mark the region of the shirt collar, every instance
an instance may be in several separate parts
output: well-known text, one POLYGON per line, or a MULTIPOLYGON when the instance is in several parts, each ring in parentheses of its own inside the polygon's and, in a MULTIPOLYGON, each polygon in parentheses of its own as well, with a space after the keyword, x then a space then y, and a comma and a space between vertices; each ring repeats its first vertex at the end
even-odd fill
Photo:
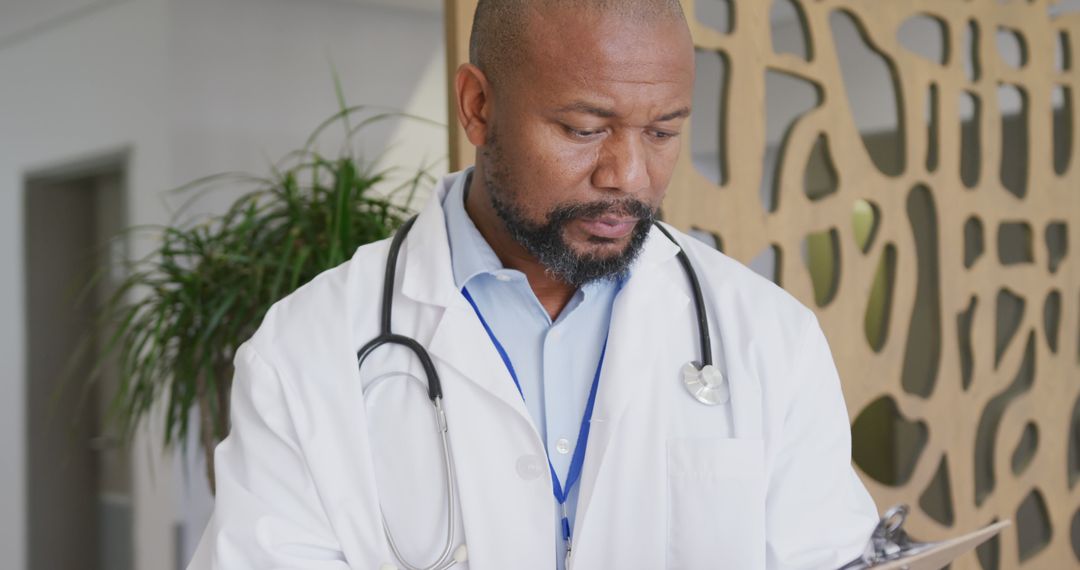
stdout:
POLYGON ((468 215, 464 203, 466 187, 472 177, 473 169, 469 168, 457 179, 448 192, 443 203, 449 240, 454 279, 458 289, 465 287, 475 276, 483 274, 492 274, 503 270, 503 265, 468 215))
MULTIPOLYGON (((470 166, 456 179, 443 200, 443 205, 450 248, 452 269, 456 286, 459 290, 467 286, 471 280, 480 275, 508 276, 515 280, 525 280, 525 275, 519 271, 505 268, 494 251, 479 231, 465 209, 465 198, 468 185, 471 181, 474 169, 470 166)), ((600 280, 585 284, 579 289, 571 303, 575 304, 577 297, 591 298, 600 290, 611 288, 620 289, 623 283, 609 280, 600 280)))

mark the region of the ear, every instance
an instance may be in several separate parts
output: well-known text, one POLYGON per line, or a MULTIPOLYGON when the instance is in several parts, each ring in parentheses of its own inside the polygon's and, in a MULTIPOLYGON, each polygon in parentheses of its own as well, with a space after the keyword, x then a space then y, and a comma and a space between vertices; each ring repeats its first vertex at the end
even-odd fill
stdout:
POLYGON ((456 101, 458 120, 468 139, 475 146, 481 146, 485 143, 491 114, 492 104, 491 86, 483 71, 471 63, 465 63, 458 68, 455 79, 456 101))

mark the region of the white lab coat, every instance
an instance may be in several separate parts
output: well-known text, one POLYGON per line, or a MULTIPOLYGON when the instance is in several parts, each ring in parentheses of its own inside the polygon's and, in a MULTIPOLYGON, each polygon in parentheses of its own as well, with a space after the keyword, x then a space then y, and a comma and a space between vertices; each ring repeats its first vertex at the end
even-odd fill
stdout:
MULTIPOLYGON (((715 360, 730 382, 731 403, 710 408, 695 401, 681 383, 680 369, 700 352, 692 297, 674 245, 654 228, 613 308, 607 354, 594 411, 582 477, 571 569, 833 569, 859 555, 877 519, 876 507, 850 465, 849 423, 835 367, 815 316, 784 291, 711 248, 676 232, 700 276, 708 309, 715 360)), ((237 352, 232 401, 232 432, 216 450, 217 492, 215 509, 190 569, 375 569, 395 563, 380 523, 383 512, 405 557, 416 564, 433 562, 445 543, 447 508, 440 446, 425 387, 401 372, 423 376, 403 350, 377 351, 358 372, 357 349, 378 333, 382 283, 389 242, 359 247, 351 261, 325 273, 272 307, 256 334, 237 352)), ((394 294, 393 332, 414 337, 428 349, 441 377, 459 499, 455 544, 467 543, 468 562, 456 568, 480 570, 552 570, 555 566, 555 509, 544 446, 509 375, 470 306, 454 285, 441 200, 457 174, 441 182, 403 245, 394 294)))

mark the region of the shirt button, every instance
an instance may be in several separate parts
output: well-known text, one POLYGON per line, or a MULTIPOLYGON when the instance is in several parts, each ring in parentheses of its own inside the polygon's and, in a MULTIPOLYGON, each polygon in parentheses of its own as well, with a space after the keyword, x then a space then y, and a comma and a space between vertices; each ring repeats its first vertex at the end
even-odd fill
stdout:
POLYGON ((568 439, 564 438, 561 438, 556 441, 555 448, 558 453, 564 455, 568 454, 570 451, 570 443, 568 439))
POLYGON ((520 477, 525 480, 532 480, 541 476, 544 472, 542 458, 532 455, 527 455, 519 458, 516 465, 517 471, 520 477))
POLYGON ((505 273, 496 273, 495 276, 496 279, 501 282, 507 282, 511 281, 511 276, 505 273))

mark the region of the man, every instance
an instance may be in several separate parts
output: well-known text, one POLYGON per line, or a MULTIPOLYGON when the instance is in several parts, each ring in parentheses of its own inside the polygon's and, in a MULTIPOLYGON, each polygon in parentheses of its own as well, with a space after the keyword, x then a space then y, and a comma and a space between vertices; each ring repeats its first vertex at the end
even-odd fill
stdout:
POLYGON ((456 73, 457 117, 479 155, 474 169, 446 177, 401 243, 398 261, 386 242, 360 248, 349 263, 326 273, 272 308, 258 332, 237 354, 231 435, 217 448, 217 505, 193 568, 389 569, 418 567, 495 569, 836 568, 859 554, 877 520, 874 505, 851 468, 848 420, 828 346, 812 313, 776 287, 735 262, 671 229, 670 240, 653 224, 676 163, 692 99, 694 48, 677 0, 480 0, 469 59, 456 73), (357 353, 379 334, 384 267, 393 265, 391 329, 429 352, 442 387, 446 432, 431 411, 425 375, 415 356, 398 345, 367 352, 358 372, 357 353), (701 281, 711 343, 703 356, 690 281, 677 256, 681 247, 701 281), (706 396, 686 388, 708 356, 720 371, 706 396))

